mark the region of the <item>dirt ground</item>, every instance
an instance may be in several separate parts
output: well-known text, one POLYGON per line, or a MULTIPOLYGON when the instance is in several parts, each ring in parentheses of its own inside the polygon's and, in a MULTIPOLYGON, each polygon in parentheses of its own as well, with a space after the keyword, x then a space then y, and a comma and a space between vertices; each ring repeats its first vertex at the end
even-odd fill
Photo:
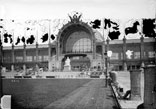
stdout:
POLYGON ((94 79, 89 82, 81 87, 75 90, 66 96, 61 99, 57 100, 58 101, 53 102, 46 107, 44 108, 47 109, 116 109, 116 104, 114 99, 113 94, 109 86, 106 89, 105 84, 105 80, 103 79, 94 79))

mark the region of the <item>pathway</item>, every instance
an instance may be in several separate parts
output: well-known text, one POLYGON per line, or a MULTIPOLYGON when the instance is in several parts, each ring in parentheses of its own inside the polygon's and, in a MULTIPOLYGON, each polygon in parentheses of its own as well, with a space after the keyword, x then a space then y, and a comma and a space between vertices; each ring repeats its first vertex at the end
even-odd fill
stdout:
POLYGON ((112 91, 111 90, 109 86, 106 89, 105 84, 105 80, 103 79, 94 79, 92 80, 86 84, 72 92, 66 96, 61 99, 58 100, 52 103, 46 107, 44 108, 47 109, 118 109, 114 107, 116 106, 112 91))

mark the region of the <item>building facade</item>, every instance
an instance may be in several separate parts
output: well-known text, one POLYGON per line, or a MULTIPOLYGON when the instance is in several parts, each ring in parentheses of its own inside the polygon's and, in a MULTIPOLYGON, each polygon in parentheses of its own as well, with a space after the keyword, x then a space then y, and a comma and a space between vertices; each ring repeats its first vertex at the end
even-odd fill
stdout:
POLYGON ((66 24, 60 29, 56 40, 52 43, 47 44, 25 45, 21 46, 3 47, 2 50, 2 66, 7 68, 9 70, 15 70, 40 67, 47 71, 62 71, 65 63, 66 58, 69 57, 71 61, 71 71, 80 71, 84 68, 88 69, 92 68, 105 69, 105 59, 108 58, 108 66, 113 66, 113 70, 123 70, 138 69, 142 66, 150 63, 155 64, 156 57, 155 54, 156 48, 156 43, 155 39, 151 38, 145 38, 141 37, 140 39, 130 39, 128 40, 124 38, 123 40, 110 40, 102 41, 102 35, 95 30, 86 23, 80 20, 80 16, 69 17, 71 21, 66 24), (131 58, 127 58, 126 51, 128 50, 134 51, 132 53, 131 58), (112 56, 107 58, 106 51, 112 51, 112 56))

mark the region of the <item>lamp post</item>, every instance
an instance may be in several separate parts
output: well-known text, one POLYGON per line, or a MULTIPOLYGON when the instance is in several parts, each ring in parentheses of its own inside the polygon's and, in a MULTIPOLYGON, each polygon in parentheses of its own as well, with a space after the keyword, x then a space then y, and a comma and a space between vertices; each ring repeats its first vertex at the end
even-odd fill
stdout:
POLYGON ((108 62, 109 59, 112 55, 112 51, 107 51, 107 48, 106 50, 106 54, 105 52, 106 58, 105 59, 106 71, 106 88, 108 84, 108 67, 109 69, 108 62))
POLYGON ((113 52, 109 50, 108 52, 107 50, 107 54, 109 59, 108 60, 110 66, 110 57, 111 57, 113 52))

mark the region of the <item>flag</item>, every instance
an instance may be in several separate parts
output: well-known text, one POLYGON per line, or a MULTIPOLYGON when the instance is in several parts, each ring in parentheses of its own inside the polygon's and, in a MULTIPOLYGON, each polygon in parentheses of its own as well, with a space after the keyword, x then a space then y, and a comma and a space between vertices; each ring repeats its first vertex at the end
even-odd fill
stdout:
POLYGON ((113 19, 104 19, 104 29, 108 30, 108 37, 112 40, 118 39, 120 34, 119 27, 119 23, 117 21, 113 21, 113 19))
POLYGON ((144 33, 145 37, 156 37, 156 32, 154 31, 155 27, 155 24, 156 20, 154 19, 143 19, 143 30, 142 28, 143 32, 143 35, 144 33))
POLYGON ((132 26, 128 27, 125 28, 125 35, 132 34, 134 34, 138 32, 138 30, 137 26, 140 25, 139 21, 135 20, 134 20, 132 24, 132 26))
POLYGON ((99 29, 101 25, 101 20, 97 19, 95 19, 95 20, 90 22, 90 23, 92 26, 92 28, 97 29, 99 29))

